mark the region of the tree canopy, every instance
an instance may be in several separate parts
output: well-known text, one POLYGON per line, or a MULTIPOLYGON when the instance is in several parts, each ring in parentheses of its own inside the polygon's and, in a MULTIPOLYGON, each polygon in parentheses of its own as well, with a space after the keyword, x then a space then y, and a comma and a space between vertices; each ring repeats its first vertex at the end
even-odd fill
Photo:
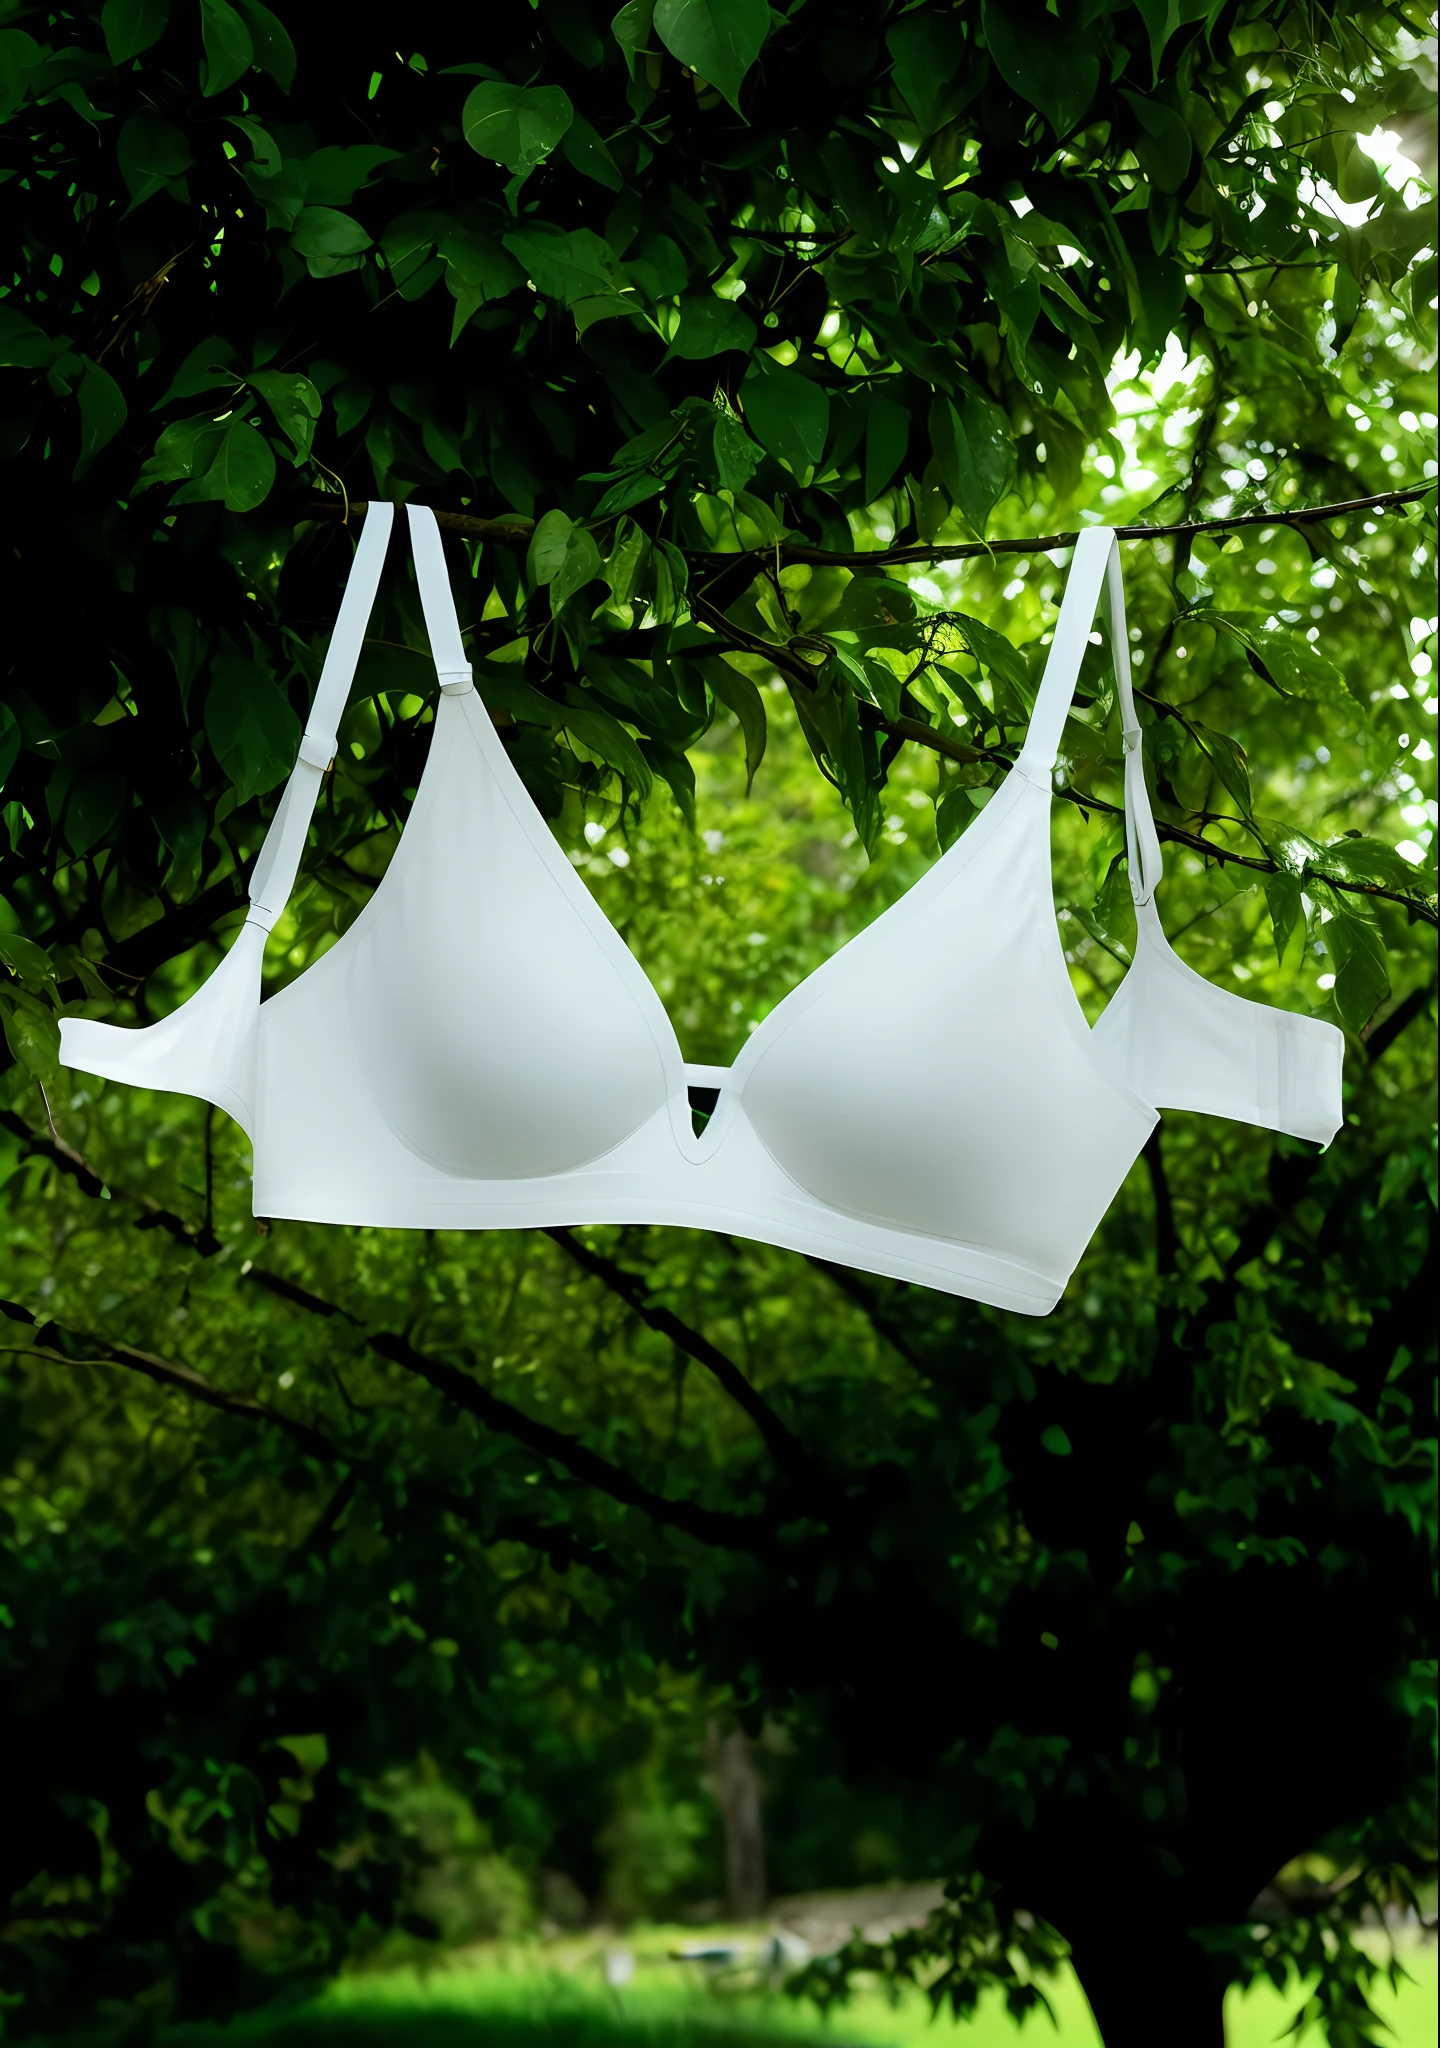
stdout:
MULTIPOLYGON (((0 708, 8 1264, 1 1715, 26 1769, 0 1852, 9 1907, 0 1963, 17 2033, 102 2010, 211 2012, 337 1962, 404 1903, 384 1774, 426 1750, 521 1868, 593 1862, 598 1774, 642 1766, 619 1729, 767 1719, 953 1897, 914 1941, 813 1975, 828 1998, 859 1963, 922 1973, 958 2010, 1069 1945, 1110 2048, 1147 2038, 1159 1986, 1182 1998, 1169 2038, 1213 2044, 1224 1984, 1313 1963, 1335 2043, 1363 2037, 1366 1958, 1345 1932, 1356 1897, 1392 1898, 1433 1860, 1433 1048, 1435 227, 1415 140, 1434 97, 1424 24, 1398 5, 852 5, 546 0, 427 20, 397 53, 394 10, 114 0, 4 11, 0 79, 10 269, 0 302, 11 643, 0 708), (365 503, 411 497, 440 511, 477 684, 529 789, 669 1002, 689 1058, 724 1063, 790 984, 893 900, 983 807, 1022 739, 1074 530, 1120 525, 1173 938, 1221 986, 1337 1020, 1347 1032, 1347 1127, 1330 1151, 1169 1115, 1053 1317, 1043 1325, 697 1233, 576 1229, 513 1239, 254 1225, 240 1134, 186 1102, 104 1087, 57 1068, 57 1010, 138 1022, 184 998, 225 946, 304 718, 365 503), (1262 1922, 1256 1895, 1307 1853, 1335 1882, 1283 1885, 1262 1922)), ((405 571, 386 580, 296 897, 266 956, 275 989, 343 934, 386 867, 423 767, 436 683, 405 571)), ((1098 643, 1065 738, 1056 806, 1056 899, 1073 978, 1092 1018, 1120 980, 1132 944, 1110 653, 1098 643)), ((984 1089, 963 1045, 950 1073, 913 1072, 917 1093, 984 1089)))

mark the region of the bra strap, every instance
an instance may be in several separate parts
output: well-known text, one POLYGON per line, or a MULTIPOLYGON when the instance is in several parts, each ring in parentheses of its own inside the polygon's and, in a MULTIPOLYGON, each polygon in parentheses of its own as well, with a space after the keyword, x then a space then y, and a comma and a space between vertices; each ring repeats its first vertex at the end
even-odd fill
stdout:
POLYGON ((473 688, 473 672, 466 656, 438 525, 431 508, 411 504, 406 509, 424 620, 442 693, 446 695, 464 695, 473 688))
POLYGON ((310 822, 327 769, 338 746, 336 730, 351 687, 379 581, 393 521, 393 505, 373 500, 366 511, 364 526, 351 568, 296 762, 252 872, 249 887, 250 911, 246 920, 268 934, 289 900, 302 858, 310 822))
POLYGON ((1065 722, 1071 706, 1103 585, 1106 591, 1113 660, 1122 718, 1126 846, 1132 898, 1140 906, 1151 901, 1163 875, 1163 861, 1144 774, 1143 737, 1134 702, 1122 573, 1118 543, 1112 529, 1092 528, 1082 533, 1076 543, 1059 616, 1026 740, 1014 766, 1026 777, 1049 790, 1065 722))

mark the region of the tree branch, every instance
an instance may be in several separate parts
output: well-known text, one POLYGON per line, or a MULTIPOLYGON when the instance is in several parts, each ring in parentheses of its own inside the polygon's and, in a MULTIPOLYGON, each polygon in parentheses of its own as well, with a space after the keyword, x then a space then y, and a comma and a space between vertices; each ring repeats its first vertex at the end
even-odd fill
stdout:
MULTIPOLYGON (((474 1415, 488 1428, 508 1436, 561 1467, 589 1487, 707 1545, 757 1554, 767 1553, 773 1544, 769 1520, 737 1515, 657 1495, 619 1467, 608 1462, 577 1439, 499 1398, 468 1374, 442 1361, 433 1359, 396 1333, 364 1330, 364 1340, 375 1353, 430 1384, 451 1403, 474 1415)), ((341 1314, 354 1323, 348 1312, 289 1281, 252 1266, 246 1278, 305 1311, 323 1316, 341 1314)))
MULTIPOLYGON (((475 515, 435 510, 435 519, 441 527, 471 539, 497 541, 527 547, 534 530, 534 521, 520 516, 497 520, 475 515)), ((369 501, 343 498, 337 495, 327 494, 305 503, 302 516, 312 519, 334 519, 348 526, 352 518, 362 518, 369 509, 369 501)))
MULTIPOLYGON (((303 1454, 323 1462, 343 1464, 349 1469, 304 1543, 310 1549, 332 1531, 352 1499, 360 1476, 382 1483, 385 1474, 375 1461, 358 1457, 309 1424, 262 1403, 228 1393, 193 1370, 135 1347, 79 1332, 53 1322, 42 1323, 14 1302, 6 1309, 12 1320, 28 1320, 41 1331, 54 1330, 96 1350, 96 1356, 73 1356, 40 1343, 0 1347, 0 1354, 64 1365, 114 1366, 131 1371, 229 1417, 277 1429, 294 1441, 303 1454)), ((409 1497, 452 1515, 474 1527, 484 1542, 515 1541, 546 1556, 557 1571, 577 1562, 603 1576, 617 1576, 619 1567, 572 1528, 556 1528, 531 1515, 502 1516, 490 1525, 479 1505, 408 1473, 405 1482, 409 1497)))
MULTIPOLYGON (((92 1165, 57 1133, 48 1139, 35 1131, 12 1110, 0 1110, 0 1126, 16 1137, 28 1153, 41 1155, 74 1181, 87 1196, 108 1199, 113 1192, 92 1165)), ((141 1211, 134 1226, 140 1229, 161 1229, 186 1248, 208 1257, 222 1249, 220 1239, 205 1225, 191 1226, 176 1214, 138 1196, 126 1195, 122 1198, 141 1211)))
POLYGON ((673 1500, 652 1492, 623 1469, 608 1462, 578 1440, 501 1399, 459 1369, 429 1357, 399 1335, 387 1332, 366 1332, 366 1341, 373 1351, 434 1386, 450 1403, 475 1415, 487 1427, 507 1435, 562 1468, 584 1484, 626 1506, 636 1508, 662 1526, 671 1527, 708 1546, 758 1554, 768 1553, 773 1546, 769 1521, 710 1509, 695 1503, 673 1500))
MULTIPOLYGON (((828 566, 870 567, 882 564, 917 564, 990 557, 1001 554, 1038 554, 1074 547, 1080 536, 1078 530, 1046 536, 973 543, 943 543, 868 551, 834 551, 781 541, 782 559, 828 566)), ((1437 489, 1434 481, 1397 491, 1320 506, 1301 507, 1286 511, 1268 510, 1161 526, 1138 525, 1115 528, 1118 539, 1155 541, 1166 537, 1187 539, 1261 525, 1301 526, 1364 512, 1386 510, 1420 499, 1437 489)), ((754 552, 773 560, 774 546, 754 552)))
POLYGON ((142 1375, 230 1417, 276 1428, 291 1438, 304 1454, 325 1462, 348 1461, 347 1453, 337 1447, 321 1431, 262 1403, 226 1392, 191 1369, 142 1350, 49 1322, 37 1325, 41 1335, 52 1329, 94 1349, 97 1355, 74 1357, 38 1342, 28 1346, 0 1346, 6 1353, 23 1357, 39 1357, 61 1365, 117 1366, 142 1375))
POLYGON ((1143 1148, 1143 1154, 1150 1177, 1155 1214, 1156 1252, 1157 1273, 1164 1277, 1175 1270, 1178 1245, 1172 1198, 1161 1146, 1161 1125, 1157 1122, 1143 1148))
MULTIPOLYGON (((777 549, 782 561, 832 566, 867 567, 985 558, 1000 554, 1039 554, 1072 547, 1080 537, 1077 531, 1042 536, 969 543, 940 543, 863 551, 835 551, 785 539, 750 552, 760 561, 774 561, 777 549)), ((1115 529, 1120 539, 1155 540, 1167 537, 1189 538, 1259 525, 1299 526, 1368 511, 1389 510, 1422 498, 1437 488, 1433 481, 1393 491, 1325 505, 1253 512, 1163 526, 1135 525, 1115 529)), ((468 538, 497 540, 516 545, 529 545, 534 523, 520 517, 497 521, 474 515, 435 510, 438 525, 468 538)), ((307 506, 307 517, 350 517, 365 514, 369 502, 326 496, 307 506)), ((683 550, 694 561, 718 565, 733 561, 733 554, 683 550)))
POLYGON ((727 1355, 668 1309, 649 1300, 645 1279, 629 1272, 582 1243, 567 1227, 550 1227, 543 1232, 579 1266, 619 1298, 649 1327, 670 1340, 679 1351, 707 1370, 753 1422, 778 1470, 799 1490, 832 1495, 833 1485, 800 1441, 727 1355))
POLYGON ((1362 1036, 1368 1056, 1372 1060, 1379 1058, 1410 1023, 1425 1011, 1435 998, 1436 990, 1434 983, 1413 990, 1398 1003, 1388 1016, 1362 1036))

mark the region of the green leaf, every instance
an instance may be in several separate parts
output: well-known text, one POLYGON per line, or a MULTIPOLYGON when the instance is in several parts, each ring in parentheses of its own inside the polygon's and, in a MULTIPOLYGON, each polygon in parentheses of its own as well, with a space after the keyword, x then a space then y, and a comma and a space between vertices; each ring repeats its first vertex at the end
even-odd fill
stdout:
POLYGON ((1336 980, 1333 992, 1336 1007, 1346 1027, 1356 1033, 1362 1031, 1376 1008, 1390 991, 1385 947, 1376 927, 1344 909, 1339 909, 1324 927, 1325 942, 1336 963, 1336 980))
POLYGON ((154 111, 142 107, 128 116, 115 146, 120 171, 131 196, 128 211, 132 211, 186 170, 194 160, 187 138, 181 131, 154 111))
POLYGON ((223 387, 234 388, 238 380, 238 354, 229 342, 218 337, 198 343, 186 356, 168 388, 151 409, 157 412, 173 401, 223 387))
POLYGON ((56 970, 48 952, 36 943, 20 934, 0 932, 0 960, 23 980, 39 988, 56 980, 56 970))
MULTIPOLYGON (((22 68, 19 60, 18 37, 0 31, 0 121, 6 118, 25 102, 28 91, 27 70, 22 68)), ((26 36, 26 42, 32 49, 38 47, 26 36)))
POLYGON ((399 286, 423 264, 452 224, 452 217, 433 208, 403 213, 392 219, 381 236, 379 245, 395 284, 399 286))
POLYGON ((617 719, 596 704, 580 702, 572 690, 559 716, 560 723, 590 751, 618 773, 641 804, 649 796, 653 781, 650 769, 631 734, 617 719))
POLYGON ((905 14, 886 34, 886 44, 892 58, 892 76, 923 137, 931 135, 941 121, 952 117, 975 90, 956 92, 955 82, 964 72, 971 45, 967 41, 959 11, 949 14, 926 12, 905 14))
POLYGON ((301 725, 283 694, 265 670, 233 647, 225 647, 211 664, 211 679, 204 706, 204 728, 215 755, 243 801, 274 788, 288 776, 295 762, 301 737, 301 725))
POLYGON ((959 778, 951 783, 936 805, 935 824, 937 839, 942 853, 949 849, 978 814, 975 790, 989 780, 994 770, 980 763, 975 768, 962 770, 959 778))
POLYGON ((1331 871, 1338 870, 1352 877, 1389 887, 1413 891, 1420 880, 1419 872, 1393 848, 1385 843, 1363 835, 1346 836, 1324 847, 1323 868, 1331 871))
POLYGON ((529 171, 548 156, 573 122, 574 110, 568 95, 558 87, 522 87, 503 82, 484 82, 470 93, 462 111, 462 126, 466 141, 474 151, 506 166, 514 175, 529 171))
POLYGON ((1041 1434, 1040 1441, 1042 1448, 1053 1456, 1062 1457, 1071 1455, 1072 1447, 1069 1437, 1060 1425, 1050 1425, 1041 1434))
POLYGON ((990 512, 1010 488, 1015 476, 1015 451, 1007 420, 996 404, 978 392, 966 392, 958 409, 949 399, 937 393, 930 408, 930 432, 937 465, 950 498, 970 526, 983 539, 990 512))
POLYGON ((183 784, 177 784, 158 794, 151 804, 151 815, 159 838, 178 866, 182 866, 198 853, 205 839, 208 823, 205 809, 193 790, 183 784))
POLYGON ((225 123, 242 133, 250 145, 250 161, 246 166, 246 177, 253 173, 260 178, 278 178, 285 162, 281 153, 281 146, 270 132, 244 115, 225 115, 225 123))
POLYGON ((188 479, 204 474, 219 449, 225 430, 209 413, 174 422, 162 432, 151 455, 140 469, 137 487, 142 489, 156 483, 188 479))
POLYGON ((829 397, 822 386, 794 369, 775 365, 762 355, 755 360, 741 387, 745 420, 761 444, 789 467, 801 483, 808 482, 824 451, 829 425, 829 397))
POLYGON ((539 586, 548 585, 564 566, 573 523, 567 513, 553 508, 541 518, 534 529, 527 554, 527 574, 539 586))
POLYGON ((259 0, 235 0, 235 5, 247 24, 252 39, 254 64, 274 78, 283 92, 288 93, 292 86, 297 64, 296 52, 286 29, 276 15, 259 0))
POLYGON ((715 88, 739 112, 738 96, 742 81, 760 53, 770 30, 769 0, 656 0, 653 15, 654 31, 674 57, 715 88))
POLYGON ((1272 932, 1277 961, 1283 965, 1287 950, 1303 909, 1301 884, 1297 877, 1286 871, 1265 877, 1264 889, 1272 923, 1272 932))
MULTIPOLYGON (((1283 693, 1309 699, 1345 713, 1352 723, 1359 705, 1342 672, 1295 628, 1271 623, 1271 615, 1254 611, 1222 611, 1206 607, 1188 615, 1239 640, 1255 658, 1251 666, 1283 693)), ((1363 702, 1363 683, 1357 686, 1363 702)))
POLYGON ((575 115, 562 140, 562 150, 568 162, 583 175, 616 192, 624 190, 624 180, 609 148, 596 130, 583 116, 575 115))
POLYGON ((63 819, 65 838, 75 853, 84 854, 109 833, 125 805, 128 793, 124 779, 117 769, 102 764, 88 766, 75 776, 65 800, 63 819))
POLYGON ((63 350, 64 344, 53 340, 37 325, 16 308, 0 300, 0 367, 40 368, 48 366, 63 350))
POLYGON ((46 1082, 58 1072, 60 1041, 58 1021, 47 1007, 21 991, 0 991, 0 1014, 6 1039, 15 1058, 36 1080, 46 1082))
POLYGON ((254 510, 267 497, 275 478, 275 457, 269 443, 257 429, 242 419, 231 419, 225 426, 222 438, 208 469, 177 490, 171 502, 181 504, 220 500, 231 512, 244 513, 254 510))
POLYGON ((603 565, 602 572, 617 603, 628 603, 636 589, 648 556, 649 539, 633 521, 621 518, 617 524, 612 552, 603 565))
POLYGON ((685 599, 688 586, 688 566, 685 555, 671 543, 661 540, 652 545, 650 564, 654 580, 650 601, 658 622, 663 623, 678 619, 685 608, 685 599))
POLYGON ((667 478, 641 470, 624 476, 605 492, 594 508, 594 515, 597 519, 608 518, 630 509, 660 494, 666 487, 667 478))
POLYGON ((504 236, 504 247, 521 264, 539 292, 562 302, 574 315, 580 332, 601 318, 633 313, 637 303, 614 255, 604 240, 591 229, 563 231, 550 224, 537 223, 504 236))
POLYGON ((1333 298, 1334 333, 1330 343, 1331 356, 1339 356, 1356 324, 1365 296, 1361 280, 1343 263, 1337 266, 1333 298))
POLYGON ((556 613, 566 601, 592 579, 600 575, 602 564, 598 548, 591 534, 580 526, 572 525, 565 537, 564 554, 549 581, 551 610, 556 613))
POLYGON ((758 496, 746 490, 735 490, 733 494, 736 510, 751 520, 759 529, 764 545, 770 545, 777 539, 784 539, 790 531, 776 515, 771 506, 758 496))
POLYGON ((228 0, 200 0, 201 23, 205 57, 202 69, 202 94, 211 98, 235 83, 250 68, 254 55, 252 39, 244 21, 228 0))
POLYGON ((873 701, 888 719, 901 716, 901 677, 888 664, 874 656, 865 655, 857 665, 846 661, 846 667, 858 667, 865 695, 873 701))
POLYGON ((248 381, 264 400, 279 425, 295 446, 298 460, 309 456, 316 422, 322 412, 322 399, 314 384, 302 374, 277 371, 251 372, 248 381))
POLYGON ((347 213, 328 206, 306 205, 300 212, 291 236, 291 243, 299 253, 308 258, 356 256, 371 247, 371 237, 361 224, 347 213))
POLYGON ((1137 10, 1145 23, 1149 39, 1152 64, 1152 82, 1158 80, 1161 59, 1170 39, 1182 24, 1217 14, 1224 0, 1134 0, 1137 10))
POLYGON ((641 750, 648 764, 669 786, 677 806, 687 826, 693 831, 696 823, 696 781, 693 767, 682 747, 663 740, 647 736, 641 743, 641 750))
POLYGON ((637 58, 654 50, 654 24, 655 0, 627 0, 611 21, 611 32, 624 51, 633 77, 637 58))
POLYGON ((671 663, 658 652, 652 649, 650 673, 638 662, 606 656, 595 648, 585 650, 585 682, 612 708, 618 705, 617 715, 631 719, 648 733, 669 743, 683 745, 695 734, 698 716, 702 729, 708 707, 703 680, 692 663, 683 660, 671 663), (682 699, 682 691, 690 698, 689 707, 682 699))
POLYGON ((0 789, 4 786, 15 765, 20 753, 23 737, 20 726, 8 706, 0 704, 0 789))
POLYGON ((672 470, 680 458, 685 427, 685 418, 671 411, 644 431, 622 445, 615 455, 614 464, 617 469, 652 467, 668 455, 670 459, 663 464, 667 470, 672 470))
POLYGON ((706 663, 706 681, 713 696, 734 714, 740 726, 744 746, 748 796, 766 749, 767 721, 763 697, 754 682, 725 660, 706 663))
POLYGON ((1253 804, 1250 782, 1244 752, 1234 740, 1197 722, 1192 729, 1202 749, 1213 765, 1222 783, 1247 818, 1251 816, 1253 804))
POLYGON ((729 351, 749 352, 754 345, 757 331, 754 324, 735 303, 705 292, 686 295, 680 302, 678 327, 672 339, 665 359, 703 360, 729 351))
POLYGON ((380 168, 397 160, 398 152, 379 144, 352 144, 343 146, 333 145, 318 149, 303 159, 292 159, 286 167, 303 185, 303 196, 310 205, 342 207, 348 204, 356 192, 368 183, 380 168))
POLYGON ((907 410, 892 400, 882 395, 871 398, 866 415, 864 454, 864 489, 867 502, 873 502, 890 483, 905 460, 911 427, 911 417, 907 410))
POLYGON ((523 282, 524 272, 495 236, 474 228, 462 221, 440 235, 436 249, 447 265, 446 284, 457 303, 451 339, 452 346, 472 316, 486 303, 505 297, 523 282))
POLYGON ((1185 268, 1154 248, 1149 228, 1139 213, 1124 215, 1125 239, 1142 317, 1135 327, 1135 337, 1150 353, 1158 353, 1181 320, 1187 297, 1185 268))
POLYGON ((763 452, 747 432, 739 419, 727 413, 717 413, 714 430, 713 447, 717 479, 721 489, 744 490, 755 470, 763 459, 763 452))
POLYGON ((1034 689, 1025 657, 1008 639, 981 621, 964 614, 958 614, 957 618, 971 652, 987 672, 998 678, 1016 694, 1022 707, 1028 708, 1033 701, 1034 689))
POLYGON ((169 0, 106 0, 101 16, 101 26, 111 63, 118 65, 128 61, 158 41, 169 20, 169 0))
POLYGON ((1189 130, 1178 114, 1160 102, 1126 89, 1122 95, 1135 113, 1141 130, 1134 143, 1135 154, 1149 181, 1162 192, 1177 192, 1188 174, 1193 152, 1189 130))
POLYGON ((101 450, 119 433, 127 417, 126 402, 116 382, 104 368, 86 358, 78 392, 80 423, 80 452, 72 474, 76 481, 85 474, 101 450))
POLYGON ((1035 0, 984 0, 983 21, 986 44, 1002 77, 1024 99, 1040 110, 1059 139, 1070 134, 1090 105, 1099 83, 1098 36, 1093 32, 1065 25, 1035 0))

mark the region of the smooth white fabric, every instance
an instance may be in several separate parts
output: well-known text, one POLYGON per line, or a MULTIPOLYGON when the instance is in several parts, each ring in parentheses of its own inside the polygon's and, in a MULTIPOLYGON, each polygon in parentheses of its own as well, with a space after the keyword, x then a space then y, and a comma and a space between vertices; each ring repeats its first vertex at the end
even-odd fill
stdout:
POLYGON ((361 645, 392 523, 391 506, 370 508, 298 761, 253 874, 248 922, 210 982, 169 1019, 133 1032, 73 1018, 62 1022, 62 1058, 86 1073, 204 1097, 227 1110, 253 1139, 256 1214, 327 1223, 466 1229, 636 1221, 719 1229, 1031 1314, 1048 1312, 1165 1106, 1195 1108, 1327 1143, 1340 1124, 1341 1033, 1322 1021, 1265 1008, 1209 986, 1170 951, 1153 904, 1161 870, 1131 689, 1118 547, 1107 530, 1080 539, 1029 734, 1014 768, 965 834, 902 900, 837 953, 761 1022, 731 1069, 688 1067, 660 998, 537 814, 471 684, 433 514, 412 505, 408 521, 441 693, 427 768, 389 871, 357 922, 316 965, 261 1005, 264 938, 288 899, 361 645), (1124 718, 1126 821, 1139 934, 1135 964, 1092 1032, 1068 980, 1054 911, 1049 836, 1053 767, 1103 583, 1107 581, 1114 656, 1124 718), (718 1106, 702 1136, 693 1133, 688 1085, 719 1087, 718 1106))

